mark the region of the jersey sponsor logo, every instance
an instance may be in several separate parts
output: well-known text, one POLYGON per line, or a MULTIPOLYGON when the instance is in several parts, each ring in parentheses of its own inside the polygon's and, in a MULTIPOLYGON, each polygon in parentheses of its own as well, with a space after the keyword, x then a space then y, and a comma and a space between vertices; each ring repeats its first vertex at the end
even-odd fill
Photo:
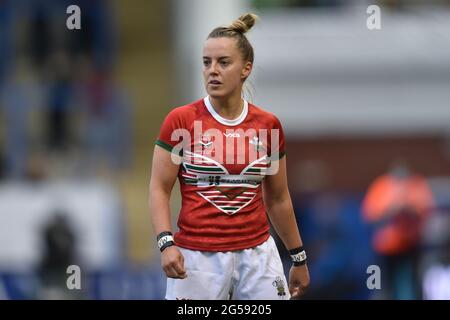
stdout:
POLYGON ((183 177, 190 179, 194 179, 202 183, 203 186, 218 185, 225 185, 236 186, 236 184, 244 184, 251 188, 258 186, 266 174, 271 161, 266 155, 254 161, 248 165, 237 175, 231 175, 224 166, 213 159, 203 155, 186 151, 184 154, 182 163, 183 177))
MULTIPOLYGON (((174 146, 172 154, 178 155, 187 151, 200 155, 203 155, 219 163, 223 163, 228 165, 241 164, 248 162, 253 162, 268 154, 269 146, 271 151, 271 156, 277 159, 277 152, 279 149, 279 129, 271 129, 270 134, 268 129, 257 129, 250 128, 244 131, 240 128, 235 130, 229 129, 224 132, 216 128, 209 128, 203 131, 202 121, 194 121, 193 130, 188 130, 183 128, 177 129, 172 132, 171 140, 176 141, 183 140, 174 146), (191 141, 192 135, 195 138, 191 141)), ((271 162, 271 170, 265 174, 276 174, 278 171, 278 161, 271 162)), ((172 160, 178 165, 179 158, 173 155, 172 160)), ((196 161, 201 161, 200 157, 193 160, 196 161)))
POLYGON ((185 152, 182 164, 183 168, 182 176, 185 184, 196 186, 200 188, 205 188, 205 191, 196 191, 200 196, 223 212, 230 215, 236 213, 251 203, 257 194, 257 189, 260 185, 265 175, 268 166, 270 162, 267 155, 247 165, 239 174, 235 175, 230 174, 226 168, 221 164, 212 159, 200 154, 196 154, 188 151, 185 152), (201 159, 195 163, 195 159, 201 159), (211 191, 211 187, 216 188, 211 191))
POLYGON ((240 134, 236 132, 231 132, 227 133, 223 133, 224 136, 228 138, 239 138, 240 136, 240 134))

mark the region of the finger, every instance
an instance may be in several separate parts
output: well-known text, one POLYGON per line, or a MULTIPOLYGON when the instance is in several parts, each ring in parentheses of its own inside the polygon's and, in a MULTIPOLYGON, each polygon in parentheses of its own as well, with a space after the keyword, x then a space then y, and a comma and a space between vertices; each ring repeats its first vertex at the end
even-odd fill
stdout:
POLYGON ((177 262, 172 266, 175 271, 179 277, 185 278, 186 276, 186 272, 182 262, 177 262))
POLYGON ((184 263, 184 257, 181 253, 179 257, 179 262, 180 266, 185 274, 186 271, 184 263))
POLYGON ((295 291, 297 287, 298 286, 293 283, 289 283, 289 291, 291 295, 294 294, 295 291))
POLYGON ((187 273, 186 272, 180 273, 176 271, 178 276, 178 278, 183 279, 187 277, 187 273))
POLYGON ((173 267, 169 266, 165 269, 166 275, 167 277, 176 279, 180 279, 180 277, 177 272, 173 267))
POLYGON ((295 287, 290 289, 291 299, 298 299, 296 298, 300 297, 300 289, 297 287, 295 287))
POLYGON ((163 269, 167 277, 172 278, 174 276, 172 268, 169 266, 164 266, 163 269))
POLYGON ((173 272, 176 276, 176 278, 183 279, 187 277, 187 275, 185 270, 179 263, 175 263, 171 265, 173 272))

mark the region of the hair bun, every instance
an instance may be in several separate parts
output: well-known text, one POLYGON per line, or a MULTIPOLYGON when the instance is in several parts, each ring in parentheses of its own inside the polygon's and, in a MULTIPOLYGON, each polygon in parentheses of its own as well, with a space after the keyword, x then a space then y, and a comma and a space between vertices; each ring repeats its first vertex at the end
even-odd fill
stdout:
POLYGON ((231 30, 239 33, 244 34, 253 27, 255 23, 258 18, 258 16, 252 13, 246 13, 238 18, 238 19, 232 22, 227 28, 231 30))

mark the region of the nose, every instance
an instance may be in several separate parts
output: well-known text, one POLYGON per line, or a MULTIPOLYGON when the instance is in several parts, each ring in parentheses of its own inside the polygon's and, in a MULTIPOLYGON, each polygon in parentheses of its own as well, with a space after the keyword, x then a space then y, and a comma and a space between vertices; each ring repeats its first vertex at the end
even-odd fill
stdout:
POLYGON ((213 74, 217 74, 217 69, 218 71, 217 64, 216 62, 211 62, 210 69, 210 73, 213 74))

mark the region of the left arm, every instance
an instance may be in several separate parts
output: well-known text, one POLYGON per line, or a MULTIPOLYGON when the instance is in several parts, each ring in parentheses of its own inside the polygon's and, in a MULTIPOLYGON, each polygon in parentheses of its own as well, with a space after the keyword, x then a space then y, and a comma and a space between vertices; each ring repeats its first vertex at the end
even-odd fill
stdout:
MULTIPOLYGON (((303 245, 296 221, 291 199, 288 188, 286 169, 286 155, 279 160, 279 166, 277 172, 274 174, 266 176, 263 182, 263 193, 264 201, 271 222, 275 230, 288 250, 294 249, 303 245)), ((309 285, 310 281, 308 269, 306 264, 299 266, 292 266, 289 275, 289 289, 293 298, 297 298, 302 295, 309 285)))

